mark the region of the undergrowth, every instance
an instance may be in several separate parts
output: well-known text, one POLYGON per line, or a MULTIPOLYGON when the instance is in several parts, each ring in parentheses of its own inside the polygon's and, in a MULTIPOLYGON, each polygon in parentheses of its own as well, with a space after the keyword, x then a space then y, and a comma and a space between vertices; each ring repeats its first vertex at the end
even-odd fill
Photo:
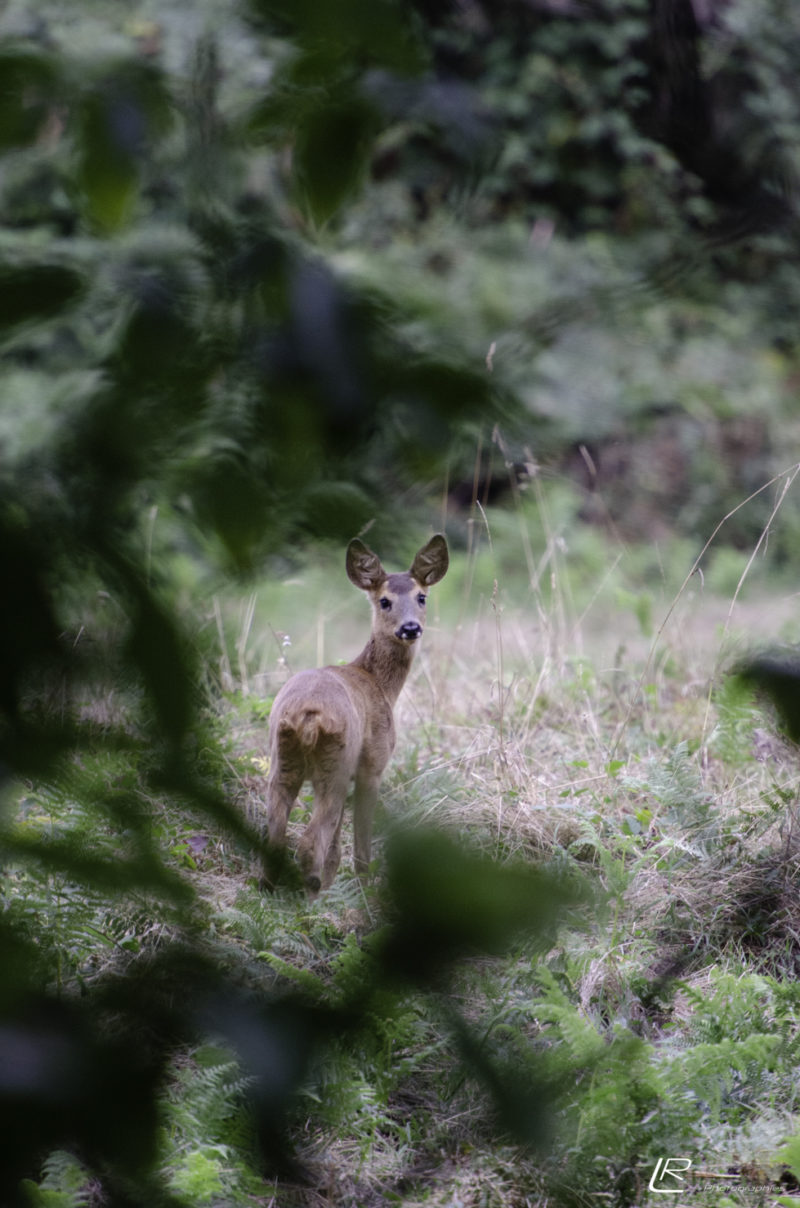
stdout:
MULTIPOLYGON (((502 955, 469 955, 440 987, 383 989, 361 1020, 312 1061, 289 1114, 299 1165, 279 1178, 265 1177, 247 1105, 252 1089, 234 1054, 213 1037, 176 1061, 162 1099, 160 1178, 182 1205, 573 1205, 658 1203, 650 1184, 660 1159, 683 1158, 701 1175, 691 1187, 693 1204, 721 1204, 712 1175, 725 1178, 726 1203, 753 1203, 785 1174, 784 1148, 799 1129, 795 1070, 800 1059, 798 761, 751 696, 724 675, 729 655, 767 632, 792 639, 790 609, 777 600, 716 599, 678 566, 659 582, 639 580, 635 564, 620 556, 600 585, 584 583, 563 532, 547 531, 535 501, 515 517, 528 531, 524 582, 507 587, 499 568, 509 560, 509 533, 497 536, 487 515, 437 593, 413 685, 397 706, 398 749, 383 787, 374 884, 365 894, 352 874, 348 845, 335 886, 313 903, 285 892, 265 897, 246 851, 201 829, 180 829, 119 755, 76 770, 73 795, 25 785, 14 804, 14 831, 116 853, 135 841, 121 824, 120 793, 146 813, 166 868, 200 895, 189 924, 215 952, 245 952, 257 983, 335 1008, 355 1001, 383 934, 382 844, 388 835, 434 826, 505 866, 545 863, 591 889, 590 904, 567 909, 555 938, 519 937, 502 955), (481 1073, 490 1058, 514 1092, 502 1112, 481 1073), (99 814, 81 807, 88 797, 106 802, 99 814)), ((242 603, 220 597, 211 620, 220 645, 208 664, 209 723, 225 741, 221 781, 255 820, 262 800, 269 700, 289 669, 355 654, 368 622, 343 585, 340 598, 311 569, 298 581, 242 603), (320 608, 298 613, 298 596, 320 608)), ((77 895, 57 869, 19 864, 6 876, 2 905, 9 919, 37 931, 57 959, 63 995, 90 994, 95 971, 158 948, 162 934, 188 925, 184 916, 155 914, 142 894, 77 895)), ((90 1172, 65 1153, 47 1156, 38 1182, 25 1185, 30 1204, 61 1208, 100 1204, 90 1172)), ((304 796, 289 825, 295 838, 310 805, 304 796)))

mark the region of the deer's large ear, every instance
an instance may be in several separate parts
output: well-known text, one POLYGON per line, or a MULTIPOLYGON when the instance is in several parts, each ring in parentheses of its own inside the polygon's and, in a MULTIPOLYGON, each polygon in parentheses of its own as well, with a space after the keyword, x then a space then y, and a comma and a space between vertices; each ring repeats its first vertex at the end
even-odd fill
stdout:
POLYGON ((423 586, 430 586, 440 581, 447 571, 449 564, 449 555, 446 540, 442 535, 437 534, 423 547, 418 551, 409 572, 414 579, 423 586))
POLYGON ((348 546, 346 558, 346 568, 348 576, 355 585, 365 591, 373 590, 386 580, 387 576, 377 556, 359 539, 353 539, 348 546))

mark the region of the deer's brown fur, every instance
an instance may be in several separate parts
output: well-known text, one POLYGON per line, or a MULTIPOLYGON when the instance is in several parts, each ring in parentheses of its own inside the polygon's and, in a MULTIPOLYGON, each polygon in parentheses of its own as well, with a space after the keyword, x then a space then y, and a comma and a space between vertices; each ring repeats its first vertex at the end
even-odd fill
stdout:
POLYGON ((373 609, 372 630, 364 649, 350 664, 300 672, 289 679, 275 698, 270 719, 270 770, 267 785, 267 815, 270 846, 283 846, 288 818, 303 782, 310 779, 314 790, 313 814, 298 846, 298 857, 307 887, 312 893, 332 883, 341 859, 340 837, 346 796, 353 780, 354 858, 356 872, 364 879, 370 863, 372 824, 380 781, 395 744, 393 708, 409 672, 424 627, 426 590, 445 575, 449 560, 445 538, 438 534, 419 550, 408 573, 386 574, 377 556, 360 540, 350 542, 345 565, 350 580, 368 595, 373 609))

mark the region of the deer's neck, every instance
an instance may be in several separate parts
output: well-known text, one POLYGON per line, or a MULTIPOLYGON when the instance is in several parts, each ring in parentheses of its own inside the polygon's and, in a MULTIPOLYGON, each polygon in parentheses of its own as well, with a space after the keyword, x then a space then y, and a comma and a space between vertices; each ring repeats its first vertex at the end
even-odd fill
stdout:
POLYGON ((363 650, 353 661, 352 665, 362 668, 375 678, 393 707, 404 685, 413 661, 416 643, 403 644, 396 641, 381 642, 372 635, 363 650))

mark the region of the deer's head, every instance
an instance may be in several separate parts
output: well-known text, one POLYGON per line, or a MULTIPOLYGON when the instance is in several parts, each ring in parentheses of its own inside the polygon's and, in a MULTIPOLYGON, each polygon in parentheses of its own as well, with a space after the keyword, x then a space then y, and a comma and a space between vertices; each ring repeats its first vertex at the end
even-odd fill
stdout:
POLYGON ((347 552, 346 566, 349 579, 369 596, 373 609, 373 636, 410 645, 418 640, 424 630, 427 593, 428 588, 441 580, 448 569, 449 561, 448 547, 444 537, 438 534, 418 551, 408 572, 387 574, 377 556, 359 539, 351 540, 347 552))

